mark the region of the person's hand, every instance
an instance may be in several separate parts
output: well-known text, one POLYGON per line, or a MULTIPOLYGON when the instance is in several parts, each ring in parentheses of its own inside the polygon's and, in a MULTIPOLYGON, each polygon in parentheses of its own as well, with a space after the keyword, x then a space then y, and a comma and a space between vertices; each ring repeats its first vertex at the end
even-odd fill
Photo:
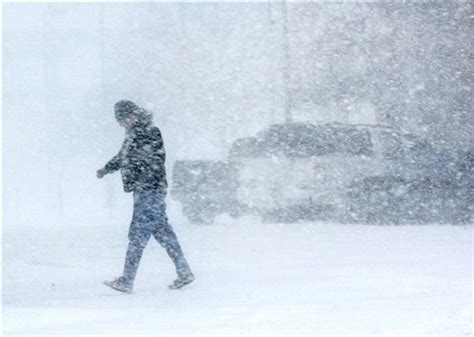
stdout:
POLYGON ((96 174, 99 179, 101 179, 106 175, 106 171, 103 167, 102 169, 97 170, 97 173, 96 174))

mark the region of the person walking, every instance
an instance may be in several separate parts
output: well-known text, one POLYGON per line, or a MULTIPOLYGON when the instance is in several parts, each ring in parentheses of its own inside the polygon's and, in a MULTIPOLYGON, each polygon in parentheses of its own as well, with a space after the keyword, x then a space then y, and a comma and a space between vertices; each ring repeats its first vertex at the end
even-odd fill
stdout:
POLYGON ((105 175, 121 170, 124 192, 133 192, 133 214, 128 235, 129 242, 122 276, 116 278, 112 281, 105 281, 104 284, 118 291, 131 293, 138 268, 144 250, 152 235, 162 247, 164 247, 175 266, 178 277, 168 288, 173 289, 178 289, 194 281, 195 278, 184 255, 172 226, 168 222, 165 199, 167 191, 167 183, 165 165, 166 154, 160 130, 152 123, 152 114, 129 100, 121 100, 115 104, 114 110, 117 123, 126 129, 126 136, 119 153, 115 156, 102 168, 97 171, 96 175, 101 180, 105 175))

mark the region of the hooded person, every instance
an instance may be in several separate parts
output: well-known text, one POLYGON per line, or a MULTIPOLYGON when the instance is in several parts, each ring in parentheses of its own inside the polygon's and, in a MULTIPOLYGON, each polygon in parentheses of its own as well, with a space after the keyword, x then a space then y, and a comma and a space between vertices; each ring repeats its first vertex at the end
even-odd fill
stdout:
POLYGON ((104 281, 106 285, 116 290, 131 293, 135 278, 144 249, 152 235, 165 249, 176 267, 178 277, 168 288, 173 289, 178 289, 194 281, 194 276, 183 253, 175 233, 168 221, 165 199, 167 191, 167 184, 165 164, 166 154, 160 130, 153 123, 153 116, 148 110, 141 108, 133 102, 128 100, 121 100, 115 104, 114 111, 117 122, 126 129, 125 139, 118 154, 111 159, 103 168, 97 171, 98 178, 102 178, 106 175, 121 170, 124 192, 133 192, 134 203, 133 214, 128 236, 129 242, 122 276, 112 281, 104 281))

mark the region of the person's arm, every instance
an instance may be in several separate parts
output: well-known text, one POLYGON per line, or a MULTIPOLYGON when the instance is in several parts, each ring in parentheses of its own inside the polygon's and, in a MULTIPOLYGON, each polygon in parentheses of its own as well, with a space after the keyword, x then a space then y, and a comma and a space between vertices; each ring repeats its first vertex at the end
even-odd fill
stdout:
POLYGON ((104 167, 105 172, 106 174, 115 172, 116 171, 120 169, 121 165, 121 157, 120 153, 119 153, 110 160, 104 167))
POLYGON ((119 154, 118 154, 111 159, 104 167, 104 168, 99 169, 96 174, 98 178, 102 178, 107 174, 112 173, 120 169, 121 165, 121 155, 119 151, 119 154))

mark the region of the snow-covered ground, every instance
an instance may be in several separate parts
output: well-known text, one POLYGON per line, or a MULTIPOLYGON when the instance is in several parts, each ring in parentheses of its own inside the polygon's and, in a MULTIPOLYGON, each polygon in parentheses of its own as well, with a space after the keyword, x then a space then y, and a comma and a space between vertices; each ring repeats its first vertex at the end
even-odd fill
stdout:
POLYGON ((166 285, 174 279, 174 270, 163 249, 151 240, 142 261, 133 295, 120 294, 104 286, 102 282, 120 274, 126 247, 127 221, 100 226, 11 226, 4 226, 3 313, 5 334, 223 334, 227 333, 330 334, 452 334, 461 335, 472 334, 472 237, 472 226, 427 225, 423 226, 381 226, 339 225, 326 223, 262 224, 255 219, 248 218, 235 221, 220 218, 215 225, 197 226, 186 224, 174 226, 197 277, 196 283, 177 291, 168 290, 166 285))

